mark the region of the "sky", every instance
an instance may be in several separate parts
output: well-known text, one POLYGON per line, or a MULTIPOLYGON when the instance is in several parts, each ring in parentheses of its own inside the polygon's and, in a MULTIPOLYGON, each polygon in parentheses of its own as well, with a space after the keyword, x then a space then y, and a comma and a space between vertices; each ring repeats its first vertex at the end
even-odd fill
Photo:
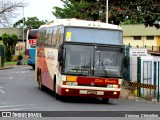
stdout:
MULTIPOLYGON (((56 19, 52 13, 53 9, 54 6, 63 7, 62 4, 63 3, 59 0, 23 0, 26 4, 26 6, 24 8, 24 16, 25 18, 30 17, 35 17, 35 16, 40 20, 46 20, 51 21, 55 19, 56 19)), ((14 21, 12 22, 15 22, 22 18, 23 18, 23 8, 19 8, 17 12, 18 12, 18 16, 12 20, 14 21)))

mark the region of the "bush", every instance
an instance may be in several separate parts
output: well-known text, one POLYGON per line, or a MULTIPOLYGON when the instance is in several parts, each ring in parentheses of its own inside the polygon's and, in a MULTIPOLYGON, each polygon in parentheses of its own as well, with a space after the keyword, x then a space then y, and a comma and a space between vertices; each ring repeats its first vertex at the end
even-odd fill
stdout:
POLYGON ((4 45, 2 44, 0 44, 0 48, 4 48, 4 45))
POLYGON ((24 57, 20 54, 19 56, 18 54, 18 60, 22 60, 23 58, 24 57))
POLYGON ((10 62, 12 60, 12 56, 10 51, 9 50, 5 52, 7 53, 5 54, 6 56, 5 55, 6 61, 10 62))

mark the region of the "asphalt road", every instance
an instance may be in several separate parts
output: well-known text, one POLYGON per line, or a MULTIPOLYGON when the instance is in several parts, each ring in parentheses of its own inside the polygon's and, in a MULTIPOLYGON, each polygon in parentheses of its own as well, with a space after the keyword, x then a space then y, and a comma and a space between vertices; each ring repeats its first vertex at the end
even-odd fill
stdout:
MULTIPOLYGON (((39 90, 37 82, 34 79, 34 70, 32 70, 32 67, 28 66, 15 66, 14 68, 10 69, 0 70, 0 111, 67 111, 72 113, 75 112, 75 116, 77 115, 76 111, 88 111, 99 111, 118 111, 118 113, 122 113, 125 111, 159 111, 160 109, 160 103, 155 103, 155 104, 151 102, 150 103, 146 103, 143 101, 137 101, 122 99, 117 100, 111 99, 109 103, 110 104, 103 104, 102 105, 101 100, 97 99, 85 98, 65 98, 62 100, 56 100, 54 97, 52 92, 48 90, 43 91, 39 90)), ((88 113, 90 112, 86 113, 92 117, 96 116, 96 113, 88 113)), ((65 117, 67 113, 63 112, 65 117)), ((115 115, 112 112, 113 116, 115 115)))

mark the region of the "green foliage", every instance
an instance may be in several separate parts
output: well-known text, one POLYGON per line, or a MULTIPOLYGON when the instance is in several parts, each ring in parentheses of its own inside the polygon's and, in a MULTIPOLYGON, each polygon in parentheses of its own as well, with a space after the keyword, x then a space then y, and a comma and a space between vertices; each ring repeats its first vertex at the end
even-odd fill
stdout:
POLYGON ((4 45, 2 44, 0 44, 0 48, 4 48, 4 45))
POLYGON ((7 46, 8 44, 9 39, 9 35, 6 33, 5 32, 2 36, 2 40, 4 45, 7 46))
POLYGON ((24 28, 31 29, 35 29, 39 28, 39 27, 47 22, 48 21, 41 21, 36 17, 29 17, 26 19, 24 18, 21 19, 19 20, 15 23, 14 23, 13 27, 16 28, 21 28, 26 27, 24 28), (23 19, 24 19, 24 27, 23 25, 23 19))
POLYGON ((12 57, 10 49, 7 49, 5 53, 6 62, 7 61, 11 61, 12 59, 12 57))
MULTIPOLYGON (((160 1, 158 0, 108 0, 108 12, 109 16, 108 17, 109 23, 120 25, 118 24, 132 24, 143 23, 146 27, 149 26, 155 26, 156 28, 155 21, 159 21, 160 19, 159 12, 160 14, 160 1)), ((94 0, 62 0, 64 6, 63 8, 57 7, 53 7, 53 15, 54 15, 58 18, 78 18, 88 20, 99 20, 103 22, 107 21, 106 20, 106 0, 98 0, 100 1, 94 0)))
POLYGON ((23 57, 20 53, 18 56, 18 60, 22 60, 23 58, 23 57))
POLYGON ((30 28, 35 29, 36 29, 40 27, 42 25, 46 23, 47 22, 41 21, 36 17, 28 17, 26 21, 25 22, 25 26, 26 24, 27 28, 32 29, 30 28))
POLYGON ((5 32, 2 36, 2 40, 4 45, 5 45, 5 55, 6 61, 11 61, 12 57, 12 54, 14 54, 15 48, 16 45, 18 40, 18 36, 15 34, 10 35, 6 33, 5 32))
POLYGON ((16 34, 12 34, 11 37, 12 44, 11 45, 11 51, 12 55, 13 55, 15 51, 15 47, 17 43, 18 39, 18 36, 16 34))

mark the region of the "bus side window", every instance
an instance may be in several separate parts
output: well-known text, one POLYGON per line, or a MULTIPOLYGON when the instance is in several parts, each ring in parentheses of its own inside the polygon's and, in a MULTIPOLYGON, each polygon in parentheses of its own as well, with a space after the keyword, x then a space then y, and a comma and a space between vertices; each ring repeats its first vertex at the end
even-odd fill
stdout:
POLYGON ((55 42, 57 49, 59 47, 60 43, 60 29, 59 27, 56 31, 56 36, 55 40, 56 38, 55 42))
POLYGON ((56 44, 56 31, 57 27, 54 27, 54 29, 52 33, 53 33, 52 43, 55 48, 56 44))
POLYGON ((51 32, 52 36, 51 40, 52 42, 52 46, 56 45, 55 44, 54 39, 55 41, 54 32, 54 27, 52 30, 52 34, 51 32))

